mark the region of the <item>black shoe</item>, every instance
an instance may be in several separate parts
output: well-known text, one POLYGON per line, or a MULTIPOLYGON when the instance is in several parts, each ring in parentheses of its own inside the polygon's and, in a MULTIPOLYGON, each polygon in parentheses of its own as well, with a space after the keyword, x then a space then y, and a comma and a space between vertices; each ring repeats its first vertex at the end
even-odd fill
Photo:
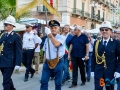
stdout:
POLYGON ((66 81, 70 82, 72 80, 69 78, 67 78, 66 81))
POLYGON ((79 85, 82 86, 86 85, 85 84, 85 82, 83 82, 79 85))
POLYGON ((34 74, 35 73, 32 73, 30 78, 33 78, 34 74))
POLYGON ((27 82, 28 80, 28 78, 26 78, 25 77, 24 82, 27 82))
POLYGON ((87 82, 90 82, 90 78, 87 78, 87 82))
POLYGON ((77 87, 77 85, 73 85, 73 84, 68 88, 73 88, 77 87))
POLYGON ((33 73, 31 73, 31 77, 29 78, 33 78, 35 71, 35 69, 33 73))
POLYGON ((54 80, 54 77, 51 77, 50 80, 54 80))
POLYGON ((62 82, 61 86, 65 85, 65 81, 62 81, 62 82))

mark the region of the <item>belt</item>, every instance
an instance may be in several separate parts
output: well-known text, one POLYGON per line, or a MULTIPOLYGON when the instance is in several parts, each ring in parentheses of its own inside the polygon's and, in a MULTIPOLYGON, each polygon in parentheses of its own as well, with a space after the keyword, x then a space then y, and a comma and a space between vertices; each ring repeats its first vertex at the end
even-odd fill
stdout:
POLYGON ((88 53, 92 53, 94 52, 90 52, 88 53))
POLYGON ((35 49, 31 47, 32 48, 23 48, 23 50, 35 49))

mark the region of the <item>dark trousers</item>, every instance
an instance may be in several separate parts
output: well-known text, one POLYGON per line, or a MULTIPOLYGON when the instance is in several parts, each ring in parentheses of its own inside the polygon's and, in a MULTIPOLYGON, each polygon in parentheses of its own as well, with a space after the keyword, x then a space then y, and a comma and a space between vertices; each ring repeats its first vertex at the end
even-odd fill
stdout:
POLYGON ((72 79, 73 77, 72 83, 73 85, 77 85, 78 73, 78 68, 79 66, 81 76, 81 80, 82 82, 86 82, 85 70, 85 66, 84 61, 80 58, 76 57, 72 57, 72 63, 73 67, 72 74, 72 79))
POLYGON ((29 76, 29 72, 33 73, 32 74, 36 71, 31 67, 33 56, 34 58, 34 49, 30 49, 28 50, 23 50, 22 57, 22 62, 23 64, 26 68, 25 78, 28 78, 29 76))
POLYGON ((5 68, 1 68, 1 70, 3 77, 3 87, 4 89, 2 90, 16 90, 14 87, 14 85, 11 78, 14 68, 12 67, 7 67, 5 68))
POLYGON ((61 90, 62 77, 63 67, 63 57, 62 60, 61 58, 59 62, 54 69, 50 69, 47 63, 45 62, 44 61, 42 73, 41 80, 40 79, 41 85, 40 90, 48 90, 48 85, 49 79, 53 73, 55 78, 54 81, 55 79, 55 90, 61 90))
MULTIPOLYGON (((103 87, 100 86, 100 79, 96 78, 94 78, 95 89, 93 90, 103 90, 103 87)), ((106 86, 106 90, 114 90, 114 85, 111 84, 110 86, 106 86)))

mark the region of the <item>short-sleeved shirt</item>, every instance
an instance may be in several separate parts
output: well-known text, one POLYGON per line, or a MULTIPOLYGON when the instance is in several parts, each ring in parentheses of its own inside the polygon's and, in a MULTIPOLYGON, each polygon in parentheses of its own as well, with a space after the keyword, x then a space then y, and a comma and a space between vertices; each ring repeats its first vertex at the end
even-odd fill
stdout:
POLYGON ((40 45, 42 41, 42 40, 38 35, 38 40, 39 42, 37 48, 36 47, 35 52, 40 52, 40 45))
POLYGON ((37 37, 37 33, 36 35, 32 30, 31 32, 27 33, 29 32, 25 32, 23 36, 23 48, 35 48, 35 44, 40 42, 38 41, 37 37))
MULTIPOLYGON (((43 51, 45 51, 46 59, 49 59, 47 60, 51 59, 55 59, 57 56, 57 49, 53 44, 49 38, 50 50, 50 58, 49 56, 48 43, 48 38, 46 38, 43 48, 43 51)), ((64 55, 65 53, 65 45, 64 47, 65 41, 65 37, 59 34, 58 33, 55 37, 55 39, 61 43, 61 44, 58 48, 58 55, 61 59, 64 55)))
POLYGON ((70 42, 70 44, 72 44, 73 48, 72 46, 71 56, 74 57, 84 58, 86 54, 86 44, 88 44, 89 43, 88 38, 85 34, 82 33, 79 37, 77 35, 73 36, 73 37, 70 42))

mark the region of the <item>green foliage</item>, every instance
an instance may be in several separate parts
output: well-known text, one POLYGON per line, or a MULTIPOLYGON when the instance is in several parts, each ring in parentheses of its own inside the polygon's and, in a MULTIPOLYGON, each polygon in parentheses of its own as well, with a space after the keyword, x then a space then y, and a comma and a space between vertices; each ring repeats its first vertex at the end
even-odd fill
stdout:
MULTIPOLYGON (((0 0, 0 21, 4 20, 9 16, 7 15, 11 15, 15 17, 16 15, 16 6, 17 8, 16 4, 16 0, 0 0)), ((30 16, 30 12, 27 12, 25 13, 21 16, 17 18, 16 19, 18 23, 21 17, 26 17, 30 16)))

